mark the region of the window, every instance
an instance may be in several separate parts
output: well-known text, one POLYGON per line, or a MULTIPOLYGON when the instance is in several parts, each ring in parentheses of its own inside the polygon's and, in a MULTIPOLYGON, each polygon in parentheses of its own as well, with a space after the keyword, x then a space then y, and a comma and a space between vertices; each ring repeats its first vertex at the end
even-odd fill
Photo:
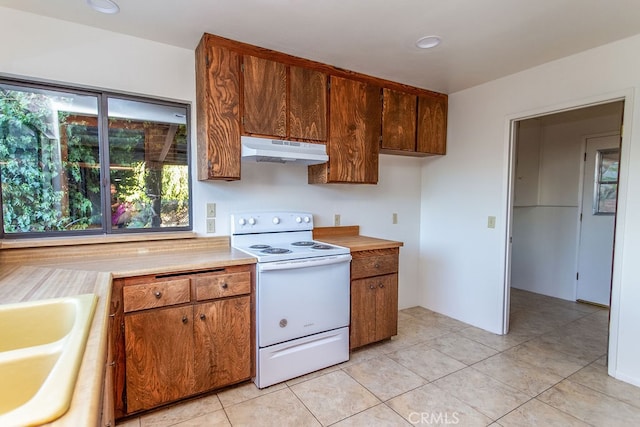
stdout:
POLYGON ((141 232, 191 229, 189 154, 189 105, 63 88, 57 88, 0 80, 0 167, 3 237, 141 232))
POLYGON ((618 184, 619 153, 619 149, 609 149, 605 150, 598 150, 596 156, 595 184, 594 193, 593 211, 594 215, 598 215, 615 214, 618 184))

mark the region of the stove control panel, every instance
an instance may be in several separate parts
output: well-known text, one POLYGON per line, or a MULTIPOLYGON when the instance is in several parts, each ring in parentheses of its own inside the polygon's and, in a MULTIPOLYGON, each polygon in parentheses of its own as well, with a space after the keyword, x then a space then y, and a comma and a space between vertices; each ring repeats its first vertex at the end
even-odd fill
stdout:
POLYGON ((306 212, 286 212, 274 211, 272 212, 257 212, 235 213, 231 214, 231 234, 267 233, 272 232, 301 231, 313 230, 313 214, 306 212))

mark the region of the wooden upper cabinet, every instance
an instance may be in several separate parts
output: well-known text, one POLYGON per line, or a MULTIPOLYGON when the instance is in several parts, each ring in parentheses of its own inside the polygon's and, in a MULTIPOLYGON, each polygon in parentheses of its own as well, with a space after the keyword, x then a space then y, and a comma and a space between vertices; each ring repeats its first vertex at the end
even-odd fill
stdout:
POLYGON ((326 101, 327 77, 324 73, 308 68, 286 65, 282 63, 245 54, 243 62, 243 134, 310 141, 326 141, 326 127, 327 105, 326 101))
POLYGON ((418 128, 417 151, 422 153, 442 155, 446 154, 447 113, 447 97, 418 96, 418 128))
POLYGON ((198 180, 218 179, 231 180, 240 180, 240 164, 241 156, 240 133, 240 114, 239 110, 240 96, 240 57, 235 51, 213 44, 205 35, 196 49, 197 143, 198 180))
POLYGON ((382 136, 381 149, 400 150, 411 152, 416 150, 416 128, 417 100, 415 95, 405 93, 390 89, 383 88, 382 136))
POLYGON ((292 138, 313 141, 326 141, 327 137, 327 75, 319 71, 301 67, 291 66, 289 75, 290 87, 289 119, 290 129, 289 136, 292 138))
POLYGON ((243 130, 246 134, 271 136, 283 138, 287 136, 287 89, 286 66, 281 63, 248 55, 243 57, 243 130))
POLYGON ((376 184, 378 179, 378 163, 381 111, 380 88, 360 81, 331 76, 330 95, 330 136, 327 145, 329 160, 326 164, 314 165, 309 168, 309 183, 337 182, 346 183, 365 183, 376 184))

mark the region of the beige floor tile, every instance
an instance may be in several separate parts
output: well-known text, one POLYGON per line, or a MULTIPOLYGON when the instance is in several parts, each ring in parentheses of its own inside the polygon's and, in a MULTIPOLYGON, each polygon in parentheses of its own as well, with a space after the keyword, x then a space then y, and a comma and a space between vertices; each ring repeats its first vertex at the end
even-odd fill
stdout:
POLYGON ((320 426, 319 422, 303 404, 293 393, 290 389, 285 388, 225 408, 228 418, 233 426, 258 426, 262 427, 303 426, 320 426))
POLYGON ((435 326, 447 329, 451 331, 455 331, 469 327, 470 325, 460 321, 422 307, 417 306, 403 310, 400 312, 408 314, 422 321, 426 325, 431 326, 435 326))
POLYGON ((540 336, 538 340, 548 344, 554 349, 590 363, 602 357, 607 351, 606 336, 602 337, 594 338, 588 336, 588 330, 578 331, 565 327, 562 330, 540 336))
POLYGON ((606 427, 611 426, 640 426, 640 409, 581 385, 568 380, 564 381, 540 395, 538 399, 551 406, 593 425, 606 427))
POLYGON ((196 417, 186 421, 175 424, 171 427, 204 427, 202 426, 211 427, 230 427, 231 425, 224 410, 220 408, 220 410, 207 414, 196 417))
POLYGON ((141 427, 162 427, 169 426, 220 410, 222 407, 217 395, 210 395, 197 399, 188 401, 156 411, 140 417, 140 423, 141 427))
POLYGON ((536 399, 533 399, 501 418, 497 421, 501 426, 506 427, 543 426, 547 427, 587 427, 590 425, 574 417, 548 405, 536 399))
POLYGON ((420 344, 386 355, 390 358, 428 381, 432 381, 464 368, 467 366, 461 362, 423 344, 420 344))
POLYGON ((578 358, 572 356, 558 351, 548 344, 538 340, 532 340, 511 348, 503 353, 504 355, 518 359, 540 368, 546 369, 555 374, 564 378, 574 373, 585 366, 587 362, 578 358))
POLYGON ((517 389, 533 397, 557 383, 564 378, 543 368, 540 368, 520 360, 509 357, 503 354, 498 354, 473 365, 475 369, 517 389))
POLYGON ((465 426, 488 426, 492 420, 458 399, 445 392, 432 384, 428 384, 419 388, 401 395, 387 402, 390 407, 413 425, 443 425, 447 424, 465 426))
POLYGON ((345 365, 341 364, 338 364, 316 371, 310 373, 299 377, 294 378, 285 382, 286 386, 290 386, 313 379, 326 374, 332 372, 339 370, 345 365))
POLYGON ((410 424, 390 408, 384 404, 380 404, 348 418, 333 425, 333 427, 360 427, 364 426, 387 427, 393 427, 408 426, 410 424))
POLYGON ((569 377, 571 381, 585 386, 632 405, 636 407, 640 408, 640 388, 616 379, 608 375, 607 367, 597 363, 593 363, 569 377))
POLYGON ((513 331, 505 335, 499 335, 474 327, 470 327, 458 331, 459 334, 467 338, 494 349, 498 351, 504 351, 510 348, 536 337, 538 335, 534 333, 517 333, 513 331))
POLYGON ((380 357, 368 360, 356 365, 349 366, 343 370, 374 394, 381 400, 384 401, 425 384, 428 382, 418 375, 386 356, 380 356, 380 357))
POLYGON ((219 399, 223 407, 227 407, 233 405, 276 391, 286 388, 286 384, 284 383, 276 384, 272 386, 262 389, 257 388, 253 382, 248 382, 225 390, 218 393, 219 399))
POLYGON ((323 425, 332 424, 381 403, 375 396, 343 371, 335 371, 314 379, 292 386, 291 389, 295 394, 323 425))
POLYGON ((466 403, 478 411, 495 420, 499 418, 531 399, 531 397, 520 391, 488 376, 472 368, 466 368, 438 380, 433 383, 439 388, 444 390, 451 395, 466 403))
POLYGON ((498 351, 494 349, 467 338, 457 333, 451 333, 437 338, 429 340, 425 344, 465 364, 470 365, 484 359, 497 354, 498 351))

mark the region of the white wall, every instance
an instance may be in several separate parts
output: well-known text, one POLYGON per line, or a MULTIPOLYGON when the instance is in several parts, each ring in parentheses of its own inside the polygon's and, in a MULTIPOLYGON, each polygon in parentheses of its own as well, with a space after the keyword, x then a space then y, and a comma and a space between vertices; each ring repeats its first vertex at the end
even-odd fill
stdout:
POLYGON ((548 116, 521 121, 517 145, 514 197, 511 287, 569 300, 575 300, 580 197, 581 165, 583 161, 585 136, 608 132, 618 132, 622 116, 622 102, 616 102, 548 116))
POLYGON ((636 262, 640 254, 640 240, 626 237, 640 235, 640 133, 640 100, 634 95, 640 87, 640 36, 635 36, 449 95, 448 156, 427 161, 422 170, 421 251, 420 255, 421 305, 468 322, 496 333, 502 333, 505 268, 509 179, 509 121, 549 112, 625 96, 625 131, 622 148, 621 177, 613 279, 609 368, 610 374, 640 386, 640 342, 637 338, 637 326, 640 322, 640 263, 636 262), (497 215, 497 227, 491 230, 486 227, 487 215, 497 215))
MULTIPOLYGON (((415 305, 417 301, 420 191, 420 167, 424 160, 397 156, 381 156, 379 185, 308 185, 306 168, 268 164, 243 165, 243 179, 238 182, 193 182, 194 231, 205 233, 205 202, 217 202, 217 235, 229 235, 228 213, 235 210, 256 209, 303 209, 314 213, 317 226, 333 226, 333 214, 340 213, 342 225, 360 225, 362 234, 401 241, 406 245, 400 249, 399 306, 403 308, 415 305), (398 213, 398 224, 392 225, 392 213, 398 213)), ((195 129, 195 60, 193 51, 4 8, 0 8, 3 23, 0 27, 0 74, 38 79, 184 101, 192 104, 192 122, 195 129)), ((195 130, 192 136, 192 154, 196 157, 195 130)))

